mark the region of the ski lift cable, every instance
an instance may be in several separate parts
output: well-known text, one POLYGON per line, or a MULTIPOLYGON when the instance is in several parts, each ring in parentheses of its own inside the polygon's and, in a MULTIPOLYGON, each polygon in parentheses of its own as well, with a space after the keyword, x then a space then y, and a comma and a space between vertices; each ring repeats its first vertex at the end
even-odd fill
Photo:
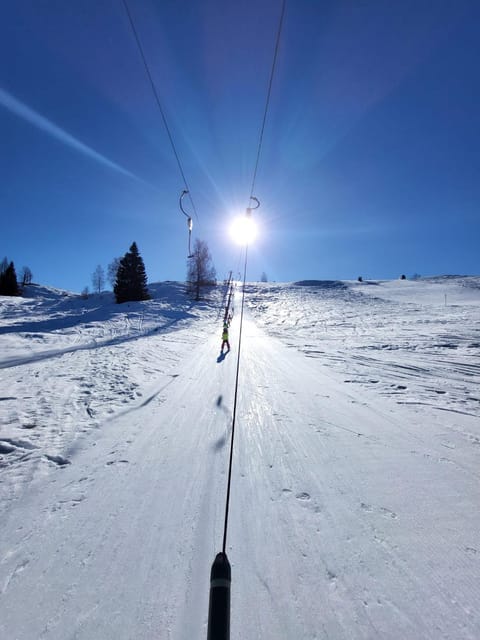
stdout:
MULTIPOLYGON (((226 551, 230 497, 233 456, 233 450, 235 430, 239 377, 242 335, 243 325, 246 279, 248 259, 248 241, 245 247, 245 253, 241 308, 238 347, 235 385, 230 446, 225 513, 223 541, 223 554, 226 555, 226 551)), ((255 206, 251 206, 247 208, 247 216, 251 216, 251 211, 258 208, 260 204, 259 200, 253 195, 255 185, 267 116, 279 47, 285 11, 286 0, 282 0, 281 14, 277 31, 276 41, 264 112, 258 146, 255 166, 249 200, 254 202, 255 206)))
MULTIPOLYGON (((227 486, 222 551, 216 555, 211 569, 207 640, 227 640, 230 636, 230 601, 231 569, 226 552, 233 462, 234 441, 237 409, 241 350, 243 325, 247 268, 248 260, 248 241, 245 246, 245 253, 241 309, 235 382, 234 403, 232 417, 227 486)), ((247 208, 246 214, 249 218, 253 209, 257 209, 260 205, 259 200, 253 195, 254 191, 265 126, 267 116, 280 39, 285 9, 286 0, 282 0, 282 10, 278 29, 274 56, 268 89, 258 148, 249 201, 254 202, 256 206, 247 208)))
POLYGON ((185 191, 187 192, 195 215, 198 221, 198 215, 196 209, 185 175, 169 126, 152 76, 149 67, 133 18, 128 5, 127 0, 122 0, 124 6, 144 65, 146 73, 148 77, 154 97, 162 118, 163 123, 175 157, 185 187, 185 191))
POLYGON ((224 526, 222 552, 226 555, 227 534, 230 500, 231 481, 233 462, 233 448, 235 431, 238 393, 240 364, 241 348, 242 335, 244 311, 245 291, 248 256, 248 243, 245 247, 245 255, 243 281, 240 320, 239 334, 237 354, 236 373, 235 381, 234 400, 231 433, 228 474, 224 526))
POLYGON ((268 88, 266 101, 262 124, 260 133, 255 165, 250 194, 250 199, 253 198, 260 156, 263 140, 264 133, 271 95, 271 93, 276 66, 284 18, 286 4, 286 0, 282 0, 282 5, 280 18, 277 32, 276 41, 272 65, 268 88))

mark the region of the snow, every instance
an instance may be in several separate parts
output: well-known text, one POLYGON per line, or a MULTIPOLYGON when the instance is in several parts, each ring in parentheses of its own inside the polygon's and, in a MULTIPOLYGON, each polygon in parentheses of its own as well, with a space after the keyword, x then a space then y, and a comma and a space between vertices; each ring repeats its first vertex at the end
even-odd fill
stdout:
MULTIPOLYGON (((479 639, 480 635, 480 511, 480 276, 423 278, 417 281, 250 283, 246 288, 227 551, 232 567, 231 638, 479 639)), ((116 306, 108 293, 87 298, 41 286, 30 286, 28 298, 0 298, 0 638, 23 640, 189 638, 206 637, 210 566, 222 543, 227 474, 239 332, 240 287, 235 294, 235 314, 230 333, 232 352, 219 359, 224 288, 213 289, 201 304, 187 300, 179 283, 152 285, 153 300, 116 306)))

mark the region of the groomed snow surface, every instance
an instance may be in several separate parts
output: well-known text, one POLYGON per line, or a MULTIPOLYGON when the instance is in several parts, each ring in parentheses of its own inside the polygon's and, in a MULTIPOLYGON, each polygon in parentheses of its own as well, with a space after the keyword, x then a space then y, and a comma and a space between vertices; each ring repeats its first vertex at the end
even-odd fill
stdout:
MULTIPOLYGON (((480 277, 442 277, 415 281, 263 283, 246 286, 227 551, 232 566, 231 639, 480 639, 480 277)), ((108 294, 88 298, 31 285, 25 298, 0 298, 0 632, 2 640, 206 639, 210 567, 216 553, 221 550, 241 305, 241 286, 237 286, 229 355, 219 358, 225 289, 219 286, 201 303, 190 303, 178 282, 151 286, 152 301, 115 305, 108 294)))

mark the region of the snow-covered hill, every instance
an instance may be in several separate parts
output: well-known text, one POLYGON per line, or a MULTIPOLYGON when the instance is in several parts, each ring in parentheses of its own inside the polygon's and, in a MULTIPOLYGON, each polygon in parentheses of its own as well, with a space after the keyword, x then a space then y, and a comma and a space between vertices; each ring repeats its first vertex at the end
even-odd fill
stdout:
POLYGON ((248 303, 256 319, 268 332, 312 358, 317 358, 330 369, 341 373, 346 384, 374 385, 381 395, 393 396, 396 404, 412 404, 429 406, 435 412, 441 410, 478 416, 480 401, 479 377, 480 373, 480 277, 436 277, 416 281, 328 282, 298 283, 286 286, 257 285, 249 287, 248 303))
MULTIPOLYGON (((232 570, 232 638, 305 638, 478 639, 480 635, 480 511, 480 277, 438 277, 415 281, 262 283, 247 284, 241 360, 228 547, 232 570)), ((237 288, 231 333, 232 353, 218 359, 224 290, 218 287, 200 305, 189 302, 178 282, 152 286, 153 300, 116 306, 108 295, 87 298, 43 287, 31 287, 27 298, 0 298, 0 637, 21 639, 205 638, 210 564, 221 545, 239 324, 240 292, 237 288)))
POLYGON ((184 286, 176 282, 150 286, 153 299, 147 302, 115 304, 113 294, 92 295, 85 299, 81 296, 47 287, 33 286, 26 289, 27 297, 0 297, 0 424, 0 450, 2 468, 9 468, 8 478, 0 487, 1 509, 8 505, 4 498, 11 498, 40 471, 47 471, 53 464, 68 465, 70 450, 93 429, 98 429, 105 421, 144 401, 152 382, 155 390, 161 382, 171 381, 172 370, 192 344, 204 334, 204 323, 212 323, 218 315, 222 292, 214 292, 206 301, 194 304, 185 295, 184 286))

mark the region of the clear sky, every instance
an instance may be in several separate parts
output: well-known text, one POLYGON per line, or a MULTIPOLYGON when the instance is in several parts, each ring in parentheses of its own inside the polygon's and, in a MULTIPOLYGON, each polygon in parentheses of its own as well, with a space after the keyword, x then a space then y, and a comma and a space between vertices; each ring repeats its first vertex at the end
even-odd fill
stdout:
MULTIPOLYGON (((264 270, 269 280, 395 278, 402 274, 480 274, 480 3, 476 1, 288 0, 255 191, 262 205, 254 214, 261 232, 249 252, 248 280, 258 280, 264 270)), ((90 284, 94 268, 124 254, 135 239, 144 259, 149 281, 186 279, 187 227, 177 203, 184 186, 121 0, 87 0, 77 2, 19 0, 2 3, 0 14, 0 259, 6 255, 18 268, 29 265, 37 282, 77 291, 90 284)), ((229 220, 248 203, 281 6, 281 0, 130 0, 130 6, 195 204, 193 236, 207 241, 219 278, 241 269, 241 254, 228 235, 229 220)))

